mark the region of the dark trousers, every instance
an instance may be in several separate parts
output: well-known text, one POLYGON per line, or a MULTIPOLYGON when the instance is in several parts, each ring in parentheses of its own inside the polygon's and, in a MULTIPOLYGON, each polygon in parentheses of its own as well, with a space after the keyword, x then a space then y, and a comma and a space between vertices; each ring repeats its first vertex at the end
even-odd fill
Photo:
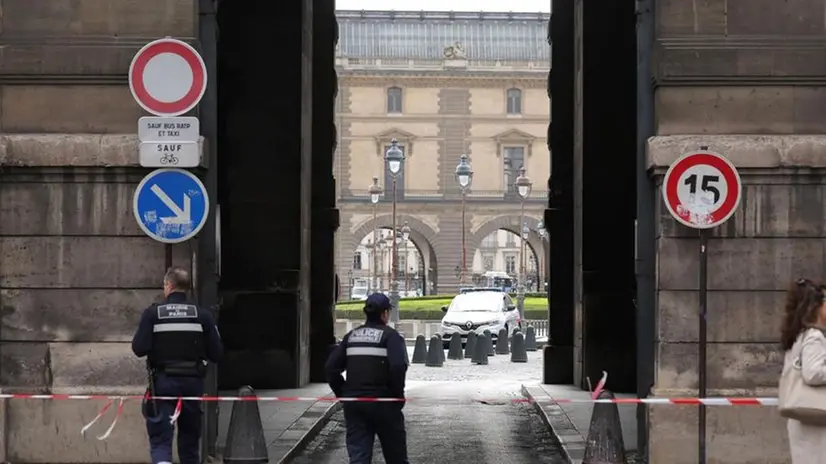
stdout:
POLYGON ((375 435, 378 435, 385 460, 387 464, 408 464, 405 423, 401 403, 379 403, 345 402, 343 407, 346 424, 346 444, 351 464, 372 464, 372 459, 375 435))
MULTIPOLYGON (((174 413, 177 401, 162 401, 158 400, 154 402, 158 410, 155 417, 147 417, 146 423, 150 446, 150 452, 153 464, 172 462, 172 451, 174 432, 174 425, 170 423, 170 418, 174 413)), ((192 401, 183 401, 181 413, 176 422, 178 426, 178 453, 181 464, 200 464, 200 444, 202 412, 200 402, 192 401)), ((158 374, 155 379, 155 396, 202 396, 204 389, 203 379, 198 377, 169 377, 163 374, 158 374)), ((153 410, 150 405, 149 411, 153 410)))

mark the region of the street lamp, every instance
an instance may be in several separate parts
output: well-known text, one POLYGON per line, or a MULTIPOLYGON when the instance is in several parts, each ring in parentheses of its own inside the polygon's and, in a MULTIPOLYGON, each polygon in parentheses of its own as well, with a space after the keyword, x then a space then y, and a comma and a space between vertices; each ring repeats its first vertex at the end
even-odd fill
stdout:
POLYGON ((408 244, 410 233, 410 228, 406 220, 401 230, 403 241, 404 239, 405 273, 405 296, 408 296, 409 288, 409 266, 408 262, 409 258, 408 249, 408 244))
POLYGON ((391 145, 385 153, 385 159, 392 178, 393 199, 392 200, 392 228, 393 234, 391 264, 391 280, 390 299, 394 309, 391 313, 391 322, 394 327, 399 320, 399 298, 397 276, 398 269, 397 256, 397 246, 395 236, 397 230, 396 221, 397 189, 397 177, 400 171, 405 157, 403 151, 399 148, 397 139, 391 139, 391 145))
POLYGON ((460 285, 464 285, 467 273, 466 232, 466 200, 467 190, 472 182, 473 172, 471 165, 468 162, 468 155, 462 154, 460 158, 460 162, 457 166, 455 172, 456 179, 460 186, 462 195, 461 209, 462 233, 461 240, 462 260, 461 264, 460 285))
MULTIPOLYGON (((514 182, 517 192, 521 199, 520 223, 525 224, 524 217, 525 202, 531 191, 532 183, 529 177, 527 177, 524 166, 520 168, 520 174, 514 182)), ((524 320, 525 279, 524 252, 522 251, 522 257, 520 271, 519 284, 517 288, 517 303, 520 316, 524 320)), ((521 249, 524 250, 525 240, 522 239, 521 249)))
POLYGON ((378 177, 373 177, 373 182, 368 189, 370 196, 371 203, 373 204, 373 222, 374 226, 373 233, 373 239, 372 262, 370 280, 370 290, 375 291, 378 287, 378 283, 375 282, 378 263, 378 239, 377 216, 377 205, 382 194, 383 190, 378 181, 378 177))
POLYGON ((538 287, 539 291, 544 291, 545 274, 547 273, 546 264, 547 257, 546 254, 547 252, 545 246, 544 241, 548 234, 543 221, 541 219, 537 225, 537 232, 542 242, 543 247, 541 256, 540 263, 538 263, 537 275, 539 276, 538 280, 538 287), (540 283, 543 285, 539 286, 539 284, 540 283))

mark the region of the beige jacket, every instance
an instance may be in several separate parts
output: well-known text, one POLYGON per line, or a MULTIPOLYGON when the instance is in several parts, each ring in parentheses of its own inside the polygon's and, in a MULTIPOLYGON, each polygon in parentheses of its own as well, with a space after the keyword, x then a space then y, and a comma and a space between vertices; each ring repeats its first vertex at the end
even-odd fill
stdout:
MULTIPOLYGON (((784 361, 789 367, 799 359, 801 360, 801 374, 806 385, 826 387, 826 336, 822 330, 811 328, 801 334, 792 348, 786 353, 784 361)), ((790 418, 787 425, 792 460, 792 464, 826 464, 826 427, 806 425, 790 418)))

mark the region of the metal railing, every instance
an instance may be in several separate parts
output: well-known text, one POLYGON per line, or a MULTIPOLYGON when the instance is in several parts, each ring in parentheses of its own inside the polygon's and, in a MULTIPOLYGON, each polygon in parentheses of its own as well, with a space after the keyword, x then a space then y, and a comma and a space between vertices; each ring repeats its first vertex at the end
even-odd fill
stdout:
POLYGON ((529 326, 533 326, 535 330, 535 334, 537 338, 549 336, 548 320, 525 320, 523 324, 523 329, 529 326))
MULTIPOLYGON (((336 57, 336 66, 341 70, 363 70, 372 69, 395 70, 441 70, 455 68, 455 64, 446 64, 449 60, 408 59, 390 58, 358 58, 336 57)), ((479 59, 469 59, 463 61, 462 67, 470 70, 510 72, 514 71, 529 72, 533 71, 546 73, 550 68, 550 61, 538 61, 499 60, 479 59)))

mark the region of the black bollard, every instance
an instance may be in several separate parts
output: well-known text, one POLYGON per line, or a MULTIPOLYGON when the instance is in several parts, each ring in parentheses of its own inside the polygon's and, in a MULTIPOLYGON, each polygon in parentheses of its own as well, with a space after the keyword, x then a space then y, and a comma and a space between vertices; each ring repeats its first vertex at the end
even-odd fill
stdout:
POLYGON ((526 330, 525 339, 525 343, 526 351, 537 351, 536 334, 534 326, 528 326, 526 330))
POLYGON ((477 339, 477 336, 475 332, 470 332, 468 335, 465 347, 465 351, 464 356, 467 358, 473 358, 477 339))
POLYGON ((516 332, 513 337, 511 351, 511 362, 518 363, 524 363, 528 362, 527 352, 525 346, 525 342, 523 334, 520 332, 516 332))
MULTIPOLYGON (((258 401, 238 401, 233 404, 230 422, 223 457, 223 463, 240 463, 265 464, 269 462, 268 452, 260 415, 258 401)), ((256 396, 253 390, 249 385, 239 389, 238 396, 243 397, 256 396)))
POLYGON ((412 363, 422 364, 426 362, 427 354, 427 343, 424 335, 418 335, 415 343, 414 350, 411 362, 412 363))
POLYGON ((443 362, 444 352, 441 338, 437 334, 431 337, 428 351, 426 360, 425 365, 431 367, 443 367, 443 362))
POLYGON ((488 347, 491 341, 483 334, 477 338, 473 356, 474 357, 473 362, 479 365, 485 365, 489 364, 487 352, 488 352, 488 347))
MULTIPOLYGON (((622 430, 617 403, 595 403, 593 409, 592 416, 586 442, 585 454, 582 464, 626 464, 626 460, 622 430)), ((598 399, 615 399, 614 395, 610 391, 604 390, 599 394, 598 399)))
POLYGON ((508 330, 504 328, 499 330, 496 346, 496 351, 495 349, 496 354, 505 355, 509 354, 510 350, 509 351, 508 334, 508 330))
POLYGON ((486 340, 485 344, 488 356, 492 356, 495 354, 491 333, 487 328, 484 332, 484 333, 486 340))
POLYGON ((450 344, 447 357, 452 360, 460 360, 464 358, 462 346, 462 339, 460 333, 453 333, 451 337, 450 344))

